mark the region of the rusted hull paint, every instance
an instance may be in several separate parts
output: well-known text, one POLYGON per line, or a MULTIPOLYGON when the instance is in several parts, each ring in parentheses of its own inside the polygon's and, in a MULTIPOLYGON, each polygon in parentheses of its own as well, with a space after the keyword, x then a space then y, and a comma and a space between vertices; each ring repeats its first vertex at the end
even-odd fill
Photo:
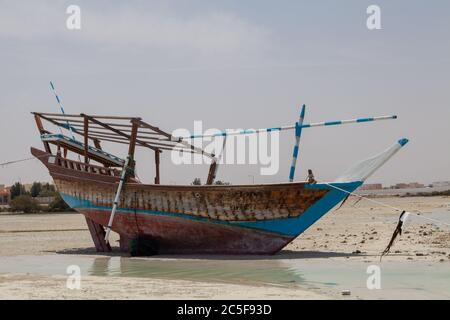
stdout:
MULTIPOLYGON (((164 216, 141 213, 118 212, 113 223, 113 230, 130 239, 143 235, 149 236, 156 243, 159 254, 192 254, 196 253, 207 254, 275 254, 294 238, 246 228, 237 227, 221 224, 217 224, 170 216, 164 216)), ((77 209, 81 213, 100 224, 106 225, 109 218, 109 212, 101 210, 77 209)))

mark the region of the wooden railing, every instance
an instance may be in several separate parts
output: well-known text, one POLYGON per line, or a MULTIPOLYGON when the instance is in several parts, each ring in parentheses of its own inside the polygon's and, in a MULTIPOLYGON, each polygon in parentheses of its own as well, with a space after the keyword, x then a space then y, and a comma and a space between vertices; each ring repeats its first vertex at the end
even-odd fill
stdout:
POLYGON ((94 165, 88 164, 81 162, 60 157, 56 156, 56 164, 64 168, 72 170, 85 172, 103 175, 114 177, 120 177, 121 171, 114 168, 105 167, 94 165))

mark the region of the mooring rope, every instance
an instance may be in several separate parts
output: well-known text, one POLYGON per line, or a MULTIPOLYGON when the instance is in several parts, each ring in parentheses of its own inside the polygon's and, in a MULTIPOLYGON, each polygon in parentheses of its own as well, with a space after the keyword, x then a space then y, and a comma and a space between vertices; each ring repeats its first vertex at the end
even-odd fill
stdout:
POLYGON ((450 224, 439 220, 427 217, 422 216, 423 212, 418 211, 420 214, 412 212, 407 211, 403 209, 398 208, 383 202, 372 199, 346 190, 333 185, 328 183, 322 183, 329 186, 333 188, 348 194, 349 195, 355 196, 361 199, 363 199, 379 205, 393 209, 400 212, 405 211, 416 216, 425 220, 431 221, 435 223, 442 224, 447 226, 450 227, 450 224))

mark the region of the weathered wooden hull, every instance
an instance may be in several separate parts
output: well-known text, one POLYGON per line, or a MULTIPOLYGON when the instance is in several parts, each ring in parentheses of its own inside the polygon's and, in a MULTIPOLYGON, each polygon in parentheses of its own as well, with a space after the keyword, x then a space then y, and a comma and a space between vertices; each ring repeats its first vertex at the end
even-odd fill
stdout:
MULTIPOLYGON (((129 241, 139 235, 150 236, 155 243, 159 253, 170 254, 191 254, 195 253, 210 254, 272 254, 277 252, 293 239, 293 237, 279 235, 262 231, 236 227, 228 225, 199 221, 172 216, 147 214, 143 213, 117 212, 114 221, 113 228, 129 241)), ((89 209, 77 209, 83 214, 100 224, 107 225, 110 212, 101 210, 89 209)))
MULTIPOLYGON (((120 234, 123 239, 133 239, 140 235, 145 235, 154 241, 160 253, 252 254, 275 254, 337 204, 345 198, 346 194, 325 184, 310 185, 303 183, 292 183, 242 186, 180 186, 146 185, 134 182, 127 182, 123 190, 117 212, 111 229, 120 234)), ((50 155, 33 148, 32 153, 46 165, 63 199, 73 208, 100 225, 107 226, 118 181, 118 176, 101 174, 96 170, 79 170, 72 164, 67 164, 67 160, 55 161, 50 155)), ((360 182, 338 184, 340 188, 351 192, 359 186, 360 182)))

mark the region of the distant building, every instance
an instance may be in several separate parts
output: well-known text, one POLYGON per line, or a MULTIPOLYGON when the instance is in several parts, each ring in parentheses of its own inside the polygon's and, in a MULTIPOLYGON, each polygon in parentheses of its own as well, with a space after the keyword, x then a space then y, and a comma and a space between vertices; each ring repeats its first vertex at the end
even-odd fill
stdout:
POLYGON ((0 205, 8 205, 11 199, 11 197, 10 188, 6 187, 4 186, 6 185, 0 185, 0 205))
POLYGON ((425 188, 425 185, 420 183, 414 182, 410 183, 398 183, 393 186, 392 185, 392 189, 410 189, 421 188, 425 188))
POLYGON ((437 182, 433 182, 432 185, 434 187, 449 187, 450 189, 450 181, 439 181, 437 182))
POLYGON ((372 184, 363 184, 360 188, 360 190, 381 190, 383 188, 381 183, 374 183, 372 184))

